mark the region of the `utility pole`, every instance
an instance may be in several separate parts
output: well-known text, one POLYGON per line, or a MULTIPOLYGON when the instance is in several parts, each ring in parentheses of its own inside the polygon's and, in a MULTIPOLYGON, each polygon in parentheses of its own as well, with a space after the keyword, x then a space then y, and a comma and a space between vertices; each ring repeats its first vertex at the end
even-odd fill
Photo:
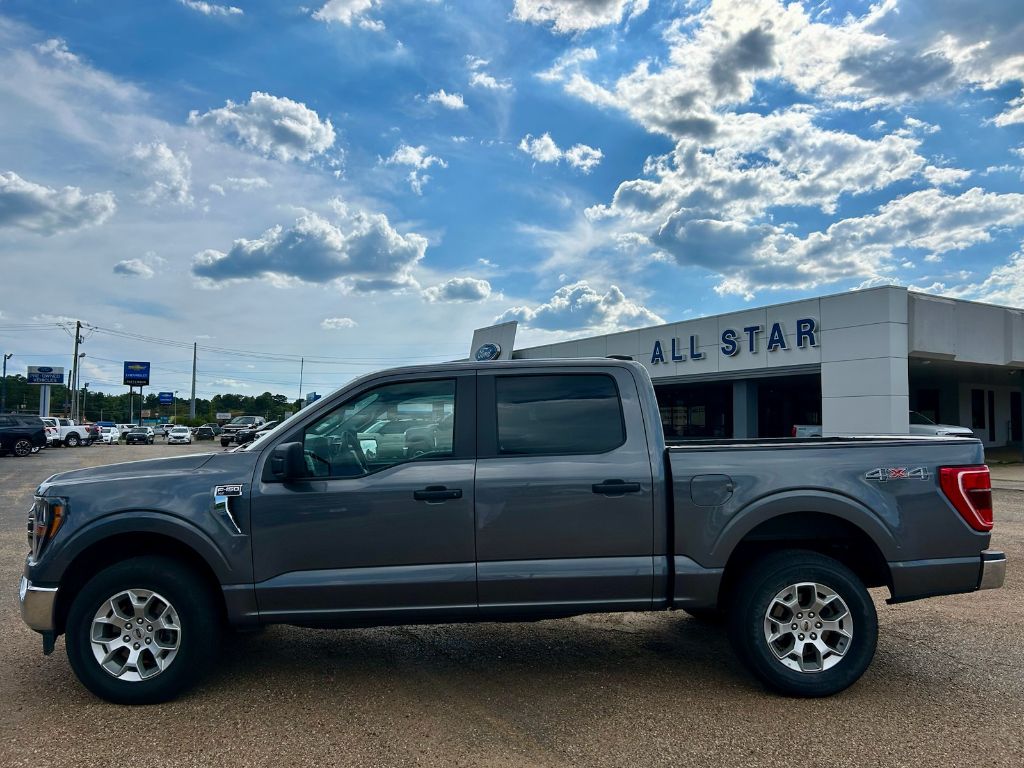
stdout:
POLYGON ((74 340, 74 349, 72 362, 71 385, 69 392, 71 403, 71 419, 77 419, 76 405, 77 395, 79 355, 79 346, 81 342, 81 322, 76 320, 76 326, 74 340))
POLYGON ((7 389, 6 374, 7 362, 13 355, 13 353, 5 353, 3 356, 3 375, 2 384, 0 384, 0 413, 6 412, 6 401, 7 389))
POLYGON ((299 392, 299 399, 300 403, 299 408, 301 409, 301 405, 303 389, 304 358, 305 357, 300 357, 300 369, 299 392))
POLYGON ((194 342, 193 349, 193 366, 192 371, 191 394, 189 412, 189 419, 195 419, 196 415, 196 386, 197 364, 197 342, 194 342))

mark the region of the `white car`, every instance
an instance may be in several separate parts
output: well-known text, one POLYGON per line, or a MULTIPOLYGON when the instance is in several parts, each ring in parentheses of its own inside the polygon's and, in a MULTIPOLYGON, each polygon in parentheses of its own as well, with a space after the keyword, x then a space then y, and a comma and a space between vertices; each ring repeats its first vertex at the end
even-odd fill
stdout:
POLYGON ((909 411, 910 434, 923 435, 953 436, 966 437, 975 437, 974 431, 968 428, 954 425, 936 423, 916 411, 909 411))
POLYGON ((100 428, 101 439, 104 444, 115 444, 119 442, 121 435, 120 429, 116 426, 105 426, 100 428))
POLYGON ((190 429, 185 426, 173 426, 166 434, 166 444, 191 444, 192 440, 192 434, 190 429))

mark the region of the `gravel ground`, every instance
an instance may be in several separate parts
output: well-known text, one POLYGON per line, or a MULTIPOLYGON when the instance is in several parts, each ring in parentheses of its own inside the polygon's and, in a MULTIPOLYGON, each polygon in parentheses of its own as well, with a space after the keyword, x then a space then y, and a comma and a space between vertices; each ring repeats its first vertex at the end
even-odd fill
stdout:
POLYGON ((20 622, 15 589, 25 554, 25 515, 35 484, 56 470, 209 449, 209 445, 167 446, 155 445, 51 449, 29 459, 0 458, 0 584, 8 596, 0 602, 0 766, 91 766, 141 763, 146 766, 542 766, 565 765, 622 766, 714 765, 733 766, 1022 766, 1024 755, 1024 491, 995 491, 997 522, 993 545, 1007 550, 1012 562, 1005 589, 888 607, 877 592, 881 637, 873 666, 856 687, 828 700, 788 700, 764 692, 739 666, 722 631, 678 614, 612 614, 526 624, 490 624, 332 631, 278 627, 238 640, 225 650, 218 672, 197 690, 171 704, 142 708, 117 707, 97 701, 75 681, 60 640, 54 656, 42 657, 40 639, 20 622))

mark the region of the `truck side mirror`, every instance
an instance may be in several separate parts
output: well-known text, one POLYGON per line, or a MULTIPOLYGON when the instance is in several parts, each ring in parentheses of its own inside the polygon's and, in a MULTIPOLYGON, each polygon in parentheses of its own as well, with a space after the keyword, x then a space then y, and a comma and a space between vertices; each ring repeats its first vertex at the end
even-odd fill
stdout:
POLYGON ((307 476, 303 445, 300 441, 277 444, 270 455, 270 470, 273 475, 282 480, 296 479, 307 476))

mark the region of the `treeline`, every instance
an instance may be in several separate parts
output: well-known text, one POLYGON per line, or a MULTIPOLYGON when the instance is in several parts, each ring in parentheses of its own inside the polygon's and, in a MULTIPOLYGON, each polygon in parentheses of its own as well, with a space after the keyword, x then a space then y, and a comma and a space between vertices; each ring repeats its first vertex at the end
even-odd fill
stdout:
MULTIPOLYGON (((140 409, 149 411, 149 418, 177 416, 177 424, 200 424, 214 421, 217 412, 230 412, 234 414, 260 415, 269 420, 284 418, 285 413, 297 411, 299 400, 290 400, 287 396, 268 392, 258 395, 230 394, 216 395, 211 399, 196 398, 196 420, 188 420, 189 398, 176 397, 175 404, 159 405, 157 391, 145 392, 141 402, 137 390, 134 395, 134 420, 138 421, 140 409)), ((83 421, 110 421, 124 424, 129 421, 130 406, 128 392, 115 395, 89 391, 81 399, 83 421)), ((38 412, 40 386, 28 383, 25 377, 19 374, 6 377, 6 405, 8 411, 38 412)), ((69 411, 71 396, 66 386, 50 385, 50 415, 62 415, 69 411)))

